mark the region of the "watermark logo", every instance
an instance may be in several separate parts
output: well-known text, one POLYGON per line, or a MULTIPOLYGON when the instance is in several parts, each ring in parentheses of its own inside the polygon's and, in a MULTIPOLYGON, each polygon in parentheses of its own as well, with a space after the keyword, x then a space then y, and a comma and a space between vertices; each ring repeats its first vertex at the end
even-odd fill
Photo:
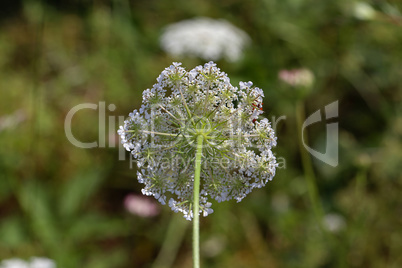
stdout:
MULTIPOLYGON (((119 151, 119 160, 126 160, 126 155, 125 150, 121 144, 116 142, 115 138, 108 138, 108 136, 113 137, 117 136, 117 126, 124 123, 124 116, 108 115, 107 114, 116 110, 116 105, 112 104, 106 105, 104 101, 97 104, 93 103, 84 103, 74 106, 68 113, 65 118, 64 127, 66 137, 70 143, 77 147, 85 149, 92 148, 106 148, 104 147, 114 148, 118 147, 119 151), (99 136, 97 140, 89 142, 82 142, 75 137, 72 130, 72 119, 84 110, 90 110, 97 111, 99 136)), ((320 110, 317 110, 306 119, 302 126, 302 143, 305 149, 312 155, 323 162, 331 166, 336 167, 338 164, 338 122, 326 123, 326 143, 325 152, 320 152, 308 146, 305 141, 304 134, 306 128, 315 123, 338 117, 338 100, 325 106, 324 111, 325 115, 325 119, 322 118, 320 110)), ((277 118, 274 115, 271 119, 273 129, 276 133, 278 123, 281 121, 286 121, 287 116, 283 115, 277 118)), ((286 169, 286 160, 282 157, 277 156, 278 168, 286 169)), ((152 120, 149 128, 153 129, 152 120)))
MULTIPOLYGON (((73 107, 67 114, 64 123, 64 128, 66 137, 70 143, 79 148, 87 149, 94 148, 106 148, 107 146, 106 142, 108 141, 108 148, 115 148, 117 145, 115 139, 107 137, 111 134, 115 135, 117 134, 116 123, 116 116, 110 115, 106 117, 106 113, 115 111, 117 105, 109 104, 106 109, 106 105, 105 102, 99 102, 98 104, 92 103, 85 103, 79 104, 73 107), (79 140, 73 135, 72 126, 72 121, 74 116, 79 112, 87 109, 94 110, 98 110, 98 140, 90 142, 83 142, 79 140)), ((119 160, 125 160, 125 151, 122 146, 118 146, 119 148, 119 160)), ((122 125, 124 121, 124 116, 118 116, 117 120, 119 125, 122 125)))
MULTIPOLYGON (((315 123, 322 121, 321 112, 320 110, 317 110, 307 118, 303 124, 301 132, 302 134, 302 141, 303 145, 309 153, 318 159, 327 164, 334 167, 338 166, 338 138, 339 128, 338 123, 326 123, 326 144, 325 151, 326 152, 322 153, 313 149, 306 144, 304 138, 304 132, 305 128, 315 123)), ((338 117, 338 100, 325 106, 325 120, 338 117)))

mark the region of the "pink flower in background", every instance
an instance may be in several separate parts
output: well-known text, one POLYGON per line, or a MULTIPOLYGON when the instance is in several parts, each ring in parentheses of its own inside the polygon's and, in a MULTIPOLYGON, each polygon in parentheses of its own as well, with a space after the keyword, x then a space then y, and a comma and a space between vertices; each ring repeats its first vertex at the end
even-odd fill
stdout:
POLYGON ((137 215, 141 217, 152 217, 157 215, 161 212, 156 202, 155 201, 147 197, 142 196, 138 195, 130 194, 128 195, 127 195, 124 201, 124 205, 127 211, 133 214, 137 215))
POLYGON ((304 68, 300 68, 302 69, 282 70, 280 71, 278 75, 279 79, 288 84, 292 86, 301 86, 308 87, 312 85, 314 81, 314 76, 312 72, 308 69, 304 68))

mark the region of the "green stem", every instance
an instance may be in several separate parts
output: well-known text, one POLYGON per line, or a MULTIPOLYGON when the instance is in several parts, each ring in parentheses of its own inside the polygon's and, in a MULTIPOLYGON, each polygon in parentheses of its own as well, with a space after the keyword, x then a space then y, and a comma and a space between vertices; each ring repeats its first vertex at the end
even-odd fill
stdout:
MULTIPOLYGON (((302 132, 303 131, 302 127, 305 120, 305 112, 304 105, 302 101, 298 101, 296 104, 296 114, 297 126, 299 137, 299 146, 304 173, 307 184, 309 197, 312 206, 319 228, 323 231, 324 239, 330 243, 333 248, 338 248, 344 251, 344 247, 342 246, 342 242, 337 239, 334 235, 327 231, 323 225, 324 210, 319 196, 319 193, 316 181, 316 178, 313 167, 311 157, 307 150, 303 147, 302 132)), ((338 267, 347 267, 345 263, 345 253, 341 252, 341 256, 337 258, 338 262, 338 267)), ((308 139, 307 129, 304 136, 308 139)))
MULTIPOLYGON (((317 188, 315 175, 312 163, 311 158, 307 150, 303 147, 302 134, 302 126, 305 119, 304 113, 305 115, 304 106, 301 100, 296 105, 296 114, 297 126, 299 134, 299 146, 304 173, 307 183, 309 197, 316 217, 319 222, 320 227, 322 225, 323 211, 322 205, 319 199, 318 189, 317 188)), ((307 133, 305 133, 306 140, 308 138, 307 133)))
POLYGON ((193 196, 193 268, 199 268, 200 266, 199 232, 199 202, 200 184, 201 162, 202 152, 202 148, 204 137, 203 135, 197 135, 197 145, 195 165, 194 184, 193 191, 194 189, 193 196))
POLYGON ((171 268, 175 260, 180 246, 184 237, 185 231, 187 230, 188 222, 178 215, 174 215, 170 221, 166 236, 159 253, 152 267, 153 268, 171 268))

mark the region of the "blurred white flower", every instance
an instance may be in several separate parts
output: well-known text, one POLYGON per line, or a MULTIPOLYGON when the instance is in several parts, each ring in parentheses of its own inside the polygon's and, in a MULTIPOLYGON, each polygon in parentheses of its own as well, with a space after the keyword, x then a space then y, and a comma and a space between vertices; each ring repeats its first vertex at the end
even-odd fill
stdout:
POLYGON ((160 211, 158 206, 157 203, 149 198, 142 196, 132 194, 128 194, 130 195, 127 195, 124 201, 124 205, 127 211, 133 214, 137 215, 141 217, 152 217, 158 215, 160 211))
POLYGON ((33 257, 32 256, 31 261, 29 268, 56 268, 56 265, 54 261, 50 259, 41 257, 33 257))
POLYGON ((365 2, 359 2, 355 3, 353 11, 354 15, 357 19, 364 20, 369 20, 374 19, 375 15, 376 17, 376 12, 374 8, 370 5, 365 2))
POLYGON ((18 258, 16 258, 4 260, 0 263, 0 268, 56 268, 56 265, 54 261, 50 259, 41 257, 32 257, 29 262, 23 260, 18 258))
POLYGON ((186 20, 172 24, 166 27, 161 37, 161 47, 168 53, 174 56, 194 56, 202 58, 206 60, 217 60, 221 58, 225 58, 229 61, 233 62, 239 60, 242 55, 242 50, 250 41, 249 36, 243 31, 234 26, 230 23, 224 20, 216 20, 202 17, 186 20))
POLYGON ((329 213, 324 216, 323 221, 324 228, 331 232, 332 232, 336 233, 345 228, 346 225, 344 217, 336 213, 329 213))
POLYGON ((0 117, 0 132, 6 129, 13 128, 22 122, 26 119, 26 115, 24 111, 20 110, 18 110, 13 113, 9 115, 5 115, 0 117))
POLYGON ((207 257, 212 258, 221 254, 224 249, 225 251, 226 245, 227 247, 227 242, 224 236, 220 235, 214 235, 201 244, 201 248, 203 255, 207 257))
POLYGON ((3 260, 0 264, 0 268, 29 268, 29 264, 25 261, 17 258, 15 258, 11 259, 3 260))
POLYGON ((305 68, 300 68, 302 69, 282 70, 280 71, 278 75, 279 79, 288 84, 292 86, 301 86, 308 87, 312 85, 314 81, 314 75, 310 70, 305 68))

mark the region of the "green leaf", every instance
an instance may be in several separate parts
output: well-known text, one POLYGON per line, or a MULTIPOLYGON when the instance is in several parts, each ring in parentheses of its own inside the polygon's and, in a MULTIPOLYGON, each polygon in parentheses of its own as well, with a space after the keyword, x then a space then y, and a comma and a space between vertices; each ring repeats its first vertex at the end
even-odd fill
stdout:
POLYGON ((103 171, 98 169, 94 169, 86 172, 80 172, 68 181, 64 187, 61 193, 60 208, 60 214, 62 218, 69 219, 77 214, 79 210, 90 198, 100 187, 102 182, 104 178, 103 171))
POLYGON ((16 216, 10 216, 2 220, 0 227, 0 236, 1 238, 0 245, 7 247, 5 248, 10 248, 17 247, 23 243, 27 241, 26 240, 27 231, 23 223, 21 218, 16 216))
POLYGON ((22 208, 28 217, 31 227, 41 243, 45 245, 50 249, 56 249, 59 242, 59 232, 56 227, 54 213, 53 215, 50 205, 51 201, 48 194, 49 192, 43 184, 37 180, 30 179, 20 186, 17 196, 19 202, 22 208))
POLYGON ((87 240, 102 239, 113 237, 117 235, 123 235, 127 234, 128 230, 127 225, 123 220, 119 220, 113 219, 100 215, 93 213, 87 215, 82 215, 79 219, 74 222, 68 230, 68 238, 76 242, 81 241, 87 240))

